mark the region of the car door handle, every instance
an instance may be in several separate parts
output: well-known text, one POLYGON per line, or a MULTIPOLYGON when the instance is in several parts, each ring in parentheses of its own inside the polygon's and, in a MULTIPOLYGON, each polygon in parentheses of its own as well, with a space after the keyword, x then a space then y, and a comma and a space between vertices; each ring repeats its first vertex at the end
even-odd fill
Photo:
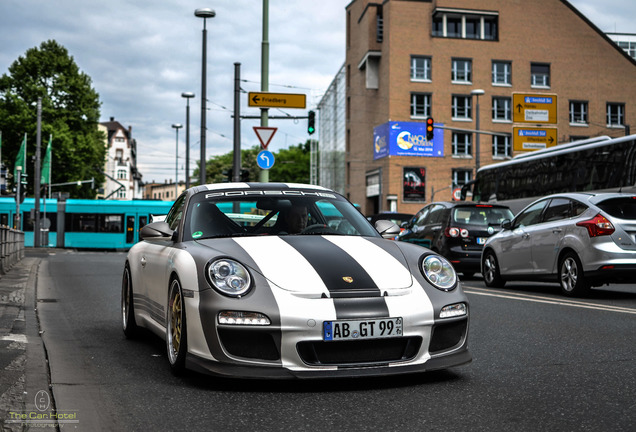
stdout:
POLYGON ((522 239, 526 240, 531 236, 527 233, 524 233, 522 236, 522 239))
POLYGON ((146 259, 145 256, 142 256, 140 260, 142 267, 145 267, 146 263, 146 259))
POLYGON ((556 228, 551 231, 555 234, 558 234, 562 232, 562 229, 560 228, 556 228))

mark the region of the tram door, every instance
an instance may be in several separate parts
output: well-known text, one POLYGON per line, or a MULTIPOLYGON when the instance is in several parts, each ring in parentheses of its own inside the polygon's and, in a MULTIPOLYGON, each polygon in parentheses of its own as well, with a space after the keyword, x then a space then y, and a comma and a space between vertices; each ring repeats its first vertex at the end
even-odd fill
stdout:
POLYGON ((137 232, 136 227, 136 215, 132 214, 126 214, 125 243, 125 247, 131 247, 136 241, 136 236, 137 232))

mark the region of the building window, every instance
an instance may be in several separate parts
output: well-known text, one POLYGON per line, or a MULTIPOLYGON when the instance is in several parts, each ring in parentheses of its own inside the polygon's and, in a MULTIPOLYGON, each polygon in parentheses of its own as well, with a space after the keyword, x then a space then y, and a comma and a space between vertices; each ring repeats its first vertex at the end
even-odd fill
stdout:
POLYGON ((511 98, 507 97, 492 97, 492 117, 493 121, 511 121, 512 112, 511 105, 511 98))
POLYGON ((636 59, 636 42, 634 41, 617 41, 618 46, 624 50, 631 57, 636 59))
POLYGON ((588 118, 588 102, 584 101, 570 101, 569 115, 571 124, 587 125, 589 123, 588 118))
POLYGON ((115 142, 121 143, 125 142, 125 139, 122 137, 116 137, 115 140, 115 142))
POLYGON ((469 182, 472 178, 472 170, 460 169, 452 169, 452 177, 453 185, 459 187, 464 185, 469 182))
POLYGON ((432 35, 437 37, 456 38, 480 40, 498 40, 498 14, 495 12, 471 11, 442 8, 438 8, 433 14, 432 23, 432 35))
POLYGON ((533 87, 550 88, 550 64, 531 63, 531 86, 533 87))
POLYGON ((121 199, 125 199, 126 197, 126 190, 124 188, 120 188, 117 192, 117 198, 121 199))
POLYGON ((118 169, 120 170, 117 170, 117 179, 123 179, 123 180, 127 179, 127 170, 122 169, 118 169))
POLYGON ((492 61, 492 85, 511 85, 511 62, 503 61, 492 61))
POLYGON ((510 158, 512 154, 511 144, 511 140, 510 136, 496 135, 492 135, 492 152, 493 158, 510 158))
POLYGON ((472 97, 463 95, 453 95, 452 100, 452 118, 455 120, 472 120, 472 97))
POLYGON ((123 158, 123 149, 116 149, 116 152, 115 157, 118 162, 122 162, 123 158))
POLYGON ((457 83, 471 83, 472 79, 472 60, 468 59, 452 59, 452 82, 457 83))
POLYGON ((466 133, 454 132, 452 136, 453 156, 463 157, 472 156, 472 134, 466 133))
POLYGON ((431 57, 413 56, 411 58, 411 81, 431 81, 431 57))
POLYGON ((413 93, 411 95, 411 117, 429 117, 431 114, 431 94, 413 93))
POLYGON ((617 126, 624 126, 624 117, 625 105, 620 103, 607 103, 607 113, 606 118, 608 127, 617 126))

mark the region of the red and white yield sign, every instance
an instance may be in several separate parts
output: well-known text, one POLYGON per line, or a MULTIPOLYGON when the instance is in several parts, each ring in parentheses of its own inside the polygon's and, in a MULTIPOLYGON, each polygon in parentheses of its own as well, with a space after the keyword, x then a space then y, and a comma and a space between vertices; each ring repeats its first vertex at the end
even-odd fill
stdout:
POLYGON ((258 127, 254 126, 253 128, 261 144, 261 149, 267 149, 267 148, 277 129, 278 128, 272 127, 258 127))

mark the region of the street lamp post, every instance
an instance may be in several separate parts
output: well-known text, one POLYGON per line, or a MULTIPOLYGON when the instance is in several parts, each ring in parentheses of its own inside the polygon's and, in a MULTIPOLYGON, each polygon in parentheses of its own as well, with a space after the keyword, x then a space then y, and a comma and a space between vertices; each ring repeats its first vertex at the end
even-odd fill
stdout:
POLYGON ((200 163, 200 184, 202 185, 206 184, 206 102, 207 93, 206 95, 207 53, 207 38, 206 19, 215 17, 215 11, 209 8, 201 8, 195 10, 194 15, 203 19, 202 48, 202 73, 201 96, 201 131, 200 146, 201 150, 200 163))
POLYGON ((195 96, 193 92, 184 92, 180 95, 187 100, 186 109, 186 142, 185 165, 185 186, 187 190, 190 186, 189 167, 189 162, 190 140, 190 115, 189 100, 195 96))
POLYGON ((475 125, 476 133, 475 132, 476 137, 475 156, 475 178, 480 167, 480 113, 479 96, 484 95, 485 91, 482 89, 476 89, 471 91, 471 95, 476 97, 476 115, 475 117, 476 121, 475 125))
MULTIPOLYGON (((173 127, 176 131, 176 147, 175 168, 175 199, 177 198, 178 194, 178 141, 179 129, 183 127, 182 125, 177 123, 178 124, 172 124, 172 129, 173 127)), ((186 176, 187 178, 187 173, 186 176)))

